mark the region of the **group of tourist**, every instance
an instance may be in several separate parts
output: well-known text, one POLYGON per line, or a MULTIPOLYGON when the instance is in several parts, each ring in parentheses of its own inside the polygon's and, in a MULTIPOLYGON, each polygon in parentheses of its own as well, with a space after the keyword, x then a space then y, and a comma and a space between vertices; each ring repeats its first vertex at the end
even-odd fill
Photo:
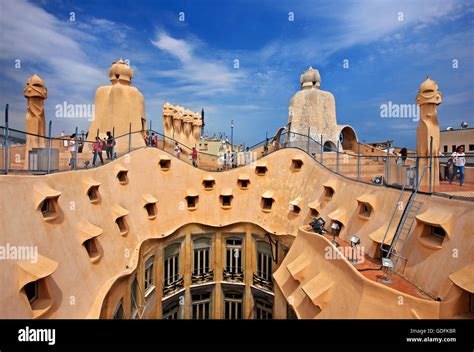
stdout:
MULTIPOLYGON (((104 149, 106 152, 106 160, 112 160, 117 157, 115 151, 114 153, 114 148, 116 144, 115 139, 111 132, 109 130, 103 140, 98 136, 95 137, 95 140, 92 145, 92 152, 93 156, 92 165, 96 166, 99 158, 101 164, 104 164, 104 160, 102 154, 104 149)), ((70 138, 68 145, 71 158, 70 157, 69 165, 73 170, 76 166, 76 140, 77 142, 77 153, 82 153, 84 145, 84 143, 81 137, 77 139, 74 133, 70 138)), ((85 166, 89 165, 89 161, 85 161, 85 166)))
MULTIPOLYGON (((198 155, 197 150, 195 146, 192 147, 191 156, 192 164, 194 167, 198 167, 197 161, 198 159, 198 155)), ((178 142, 176 142, 175 144, 174 153, 175 151, 175 156, 179 159, 181 159, 181 155, 183 151, 178 142)))
POLYGON ((106 152, 106 160, 112 160, 116 158, 116 154, 114 152, 114 147, 116 143, 114 138, 110 131, 106 132, 107 138, 106 136, 103 140, 97 135, 93 144, 92 152, 93 154, 93 160, 92 162, 93 166, 96 166, 97 158, 101 159, 100 160, 101 164, 104 164, 102 153, 105 148, 106 152))
MULTIPOLYGON (((460 186, 464 186, 465 168, 466 161, 465 154, 465 149, 464 145, 459 145, 456 149, 456 151, 451 154, 444 167, 444 179, 440 171, 440 180, 448 180, 451 185, 455 177, 459 177, 460 186)), ((403 147, 397 155, 396 164, 399 165, 405 165, 407 157, 407 149, 403 147)), ((439 156, 444 156, 441 152, 439 156)))
POLYGON ((151 136, 150 136, 148 131, 147 131, 144 137, 146 145, 149 146, 158 147, 158 135, 154 132, 151 133, 151 136))
POLYGON ((238 167, 239 166, 243 166, 251 163, 251 152, 248 146, 244 151, 233 151, 227 150, 220 158, 220 164, 224 167, 221 169, 226 170, 238 167))

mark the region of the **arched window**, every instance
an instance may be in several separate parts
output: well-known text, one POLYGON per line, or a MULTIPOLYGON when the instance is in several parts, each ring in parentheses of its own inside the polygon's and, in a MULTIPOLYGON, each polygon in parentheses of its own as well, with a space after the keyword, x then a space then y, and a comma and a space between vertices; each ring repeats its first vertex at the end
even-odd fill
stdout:
POLYGON ((193 245, 194 248, 193 253, 193 283, 205 279, 207 274, 211 272, 210 262, 211 240, 208 238, 202 237, 194 240, 193 245))
POLYGON ((167 286, 174 284, 179 278, 179 262, 180 244, 172 244, 165 248, 164 265, 164 285, 167 286))
POLYGON ((234 281, 243 281, 242 258, 242 239, 233 237, 226 239, 226 261, 224 273, 224 279, 234 281))
POLYGON ((243 315, 243 294, 240 292, 236 292, 232 291, 230 292, 224 292, 224 298, 225 314, 224 319, 242 319, 243 315))
POLYGON ((255 304, 254 319, 258 319, 265 320, 273 319, 273 304, 271 300, 261 297, 257 297, 259 298, 255 298, 255 304))
POLYGON ((257 276, 267 281, 272 282, 272 250, 271 245, 267 242, 261 241, 257 241, 257 276))

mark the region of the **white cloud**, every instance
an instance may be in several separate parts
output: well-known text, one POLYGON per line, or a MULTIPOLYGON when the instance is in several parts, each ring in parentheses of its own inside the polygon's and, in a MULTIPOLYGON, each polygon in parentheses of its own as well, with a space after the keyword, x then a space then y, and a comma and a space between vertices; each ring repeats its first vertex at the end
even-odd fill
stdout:
MULTIPOLYGON (((323 65, 327 64, 327 59, 340 50, 349 48, 356 45, 373 43, 380 40, 388 42, 403 40, 405 31, 413 31, 428 30, 432 26, 443 21, 447 22, 456 20, 462 15, 474 10, 473 5, 454 0, 404 0, 396 1, 374 0, 364 1, 333 1, 316 5, 311 1, 305 1, 294 5, 296 21, 303 21, 308 27, 309 35, 292 40, 276 40, 263 47, 260 54, 265 59, 277 52, 280 59, 283 55, 290 60, 301 59, 302 58, 316 64, 323 65), (320 23, 330 20, 331 27, 321 27, 320 23), (401 12, 404 21, 399 21, 401 12)), ((434 42, 439 38, 433 38, 434 42)), ((285 6, 284 11, 288 11, 285 6)))
MULTIPOLYGON (((15 1, 2 1, 2 15, 0 19, 0 27, 2 31, 2 39, 0 43, 0 59, 11 61, 18 59, 25 63, 29 63, 28 67, 22 66, 29 70, 40 65, 45 73, 38 72, 43 79, 52 78, 60 78, 62 89, 66 86, 73 91, 79 91, 88 90, 100 81, 104 75, 103 70, 98 69, 89 58, 79 43, 75 40, 73 36, 82 36, 81 32, 67 22, 61 21, 41 8, 22 0, 15 1)), ((14 75, 23 79, 23 75, 14 75)), ((29 71, 27 75, 35 73, 29 71)))
POLYGON ((152 44, 157 48, 170 55, 176 57, 179 61, 176 68, 165 70, 161 70, 154 72, 158 76, 172 78, 176 81, 177 91, 187 92, 201 96, 210 96, 221 93, 228 93, 234 90, 235 86, 240 80, 244 78, 245 74, 241 68, 237 69, 233 68, 233 60, 224 61, 224 58, 207 58, 197 53, 198 45, 194 42, 174 38, 162 31, 157 31, 154 40, 151 40, 152 44))

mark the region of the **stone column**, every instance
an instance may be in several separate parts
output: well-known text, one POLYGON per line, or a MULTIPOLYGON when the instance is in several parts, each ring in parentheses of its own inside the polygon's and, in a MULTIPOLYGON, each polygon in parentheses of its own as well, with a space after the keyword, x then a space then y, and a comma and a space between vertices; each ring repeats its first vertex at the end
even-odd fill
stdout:
POLYGON ((420 191, 429 191, 429 186, 431 182, 431 192, 439 189, 439 165, 440 137, 440 131, 437 113, 437 105, 441 104, 442 100, 441 94, 435 81, 428 78, 420 85, 419 91, 416 97, 416 101, 420 108, 420 117, 417 129, 417 155, 419 158, 419 171, 418 179, 421 175, 426 167, 426 170, 422 179, 420 179, 420 191), (430 163, 430 146, 432 138, 432 164, 431 173, 429 169, 430 163))

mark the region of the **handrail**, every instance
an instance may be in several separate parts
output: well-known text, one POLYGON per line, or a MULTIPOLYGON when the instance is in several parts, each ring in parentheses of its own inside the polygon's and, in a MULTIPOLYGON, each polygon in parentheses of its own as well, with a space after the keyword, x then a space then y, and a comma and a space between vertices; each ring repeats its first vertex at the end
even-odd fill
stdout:
MULTIPOLYGON (((341 152, 330 147, 325 146, 311 136, 292 131, 284 131, 280 134, 275 149, 272 142, 276 140, 278 133, 273 136, 268 137, 269 148, 262 153, 255 156, 256 149, 260 149, 261 145, 267 142, 267 138, 249 147, 249 152, 253 153, 252 162, 274 152, 279 149, 295 148, 301 150, 310 156, 319 164, 328 170, 350 180, 375 185, 373 183, 360 179, 360 172, 363 171, 360 162, 361 158, 366 158, 375 159, 382 168, 384 162, 386 170, 395 156, 390 154, 384 156, 380 155, 354 154, 345 151, 341 152), (357 157, 357 177, 349 176, 337 169, 344 165, 339 163, 340 153, 344 156, 345 161, 346 156, 357 157), (329 150, 336 153, 336 162, 336 171, 331 166, 331 162, 324 162, 328 159, 323 158, 323 152, 329 150)), ((192 148, 172 138, 152 129, 146 129, 135 131, 114 137, 116 141, 128 136, 130 141, 130 136, 134 134, 140 134, 143 139, 147 135, 151 138, 152 133, 156 134, 159 143, 162 142, 162 148, 158 143, 157 147, 172 155, 174 154, 169 148, 177 143, 183 150, 186 155, 191 154, 192 148)), ((11 169, 8 163, 10 159, 6 149, 3 162, 6 166, 0 165, 5 173, 12 171, 19 173, 42 174, 65 171, 69 170, 58 169, 52 170, 40 169, 36 170, 16 169, 11 169)), ((21 133, 46 139, 48 143, 53 140, 58 140, 62 141, 70 139, 72 136, 54 137, 49 137, 37 135, 29 133, 3 126, 0 126, 5 139, 9 132, 21 133)), ((222 155, 211 154, 203 151, 198 151, 198 156, 203 156, 210 157, 211 167, 204 167, 197 165, 197 167, 207 171, 226 171, 219 165, 212 165, 216 160, 212 158, 221 158, 222 155)), ((449 194, 445 194, 438 192, 427 192, 430 194, 457 199, 474 201, 474 197, 449 194)), ((93 141, 81 140, 80 134, 75 136, 76 144, 76 150, 81 146, 85 147, 89 143, 93 143, 93 141)), ((248 165, 249 161, 247 157, 244 157, 245 161, 241 159, 239 165, 234 164, 228 169, 231 170, 248 165)), ((384 183, 385 186, 400 188, 400 186, 386 179, 384 183)), ((241 158, 240 153, 246 153, 246 150, 239 152, 234 151, 231 158, 241 158)), ((430 156, 415 156, 415 165, 421 159, 429 159, 430 156)), ((129 149, 129 151, 136 150, 143 147, 142 146, 129 149)), ((23 146, 23 144, 15 146, 10 146, 10 148, 14 148, 23 146)), ((445 156, 432 156, 434 158, 445 158, 445 156)), ((402 194, 406 187, 406 179, 402 190, 402 194)), ((118 157, 127 154, 124 150, 118 157)), ((359 149, 363 143, 357 142, 359 149)), ((81 153, 82 158, 78 157, 84 161, 84 154, 81 153)), ((76 169, 82 169, 77 163, 76 169)), ((413 159, 407 158, 411 164, 413 159)), ((384 235, 384 239, 386 238, 388 229, 384 235)), ((150 141, 146 147, 150 147, 150 141)), ((471 157, 467 153, 465 157, 471 157)), ((187 158, 181 160, 186 162, 187 158)), ((86 163, 83 167, 87 168, 86 163)), ((74 161, 78 163, 79 159, 74 161)), ((6 140, 3 144, 7 144, 6 140)))

